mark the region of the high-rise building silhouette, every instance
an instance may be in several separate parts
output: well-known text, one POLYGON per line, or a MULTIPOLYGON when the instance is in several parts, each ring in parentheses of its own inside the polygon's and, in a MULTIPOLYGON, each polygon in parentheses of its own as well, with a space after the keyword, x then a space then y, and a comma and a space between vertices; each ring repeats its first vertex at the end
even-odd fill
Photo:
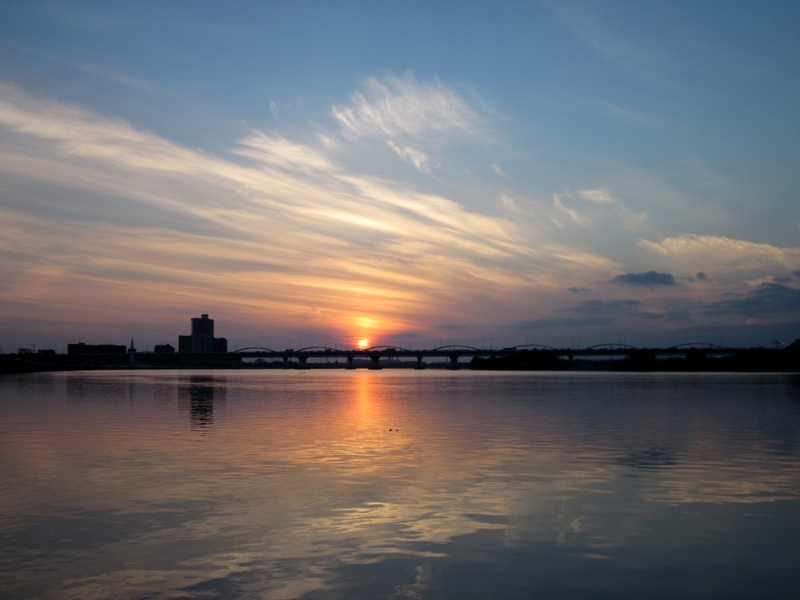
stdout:
POLYGON ((214 320, 208 318, 208 314, 202 314, 200 318, 191 318, 192 330, 191 335, 185 336, 179 336, 179 340, 178 349, 179 353, 195 354, 223 353, 227 352, 227 340, 224 338, 214 338, 214 320))

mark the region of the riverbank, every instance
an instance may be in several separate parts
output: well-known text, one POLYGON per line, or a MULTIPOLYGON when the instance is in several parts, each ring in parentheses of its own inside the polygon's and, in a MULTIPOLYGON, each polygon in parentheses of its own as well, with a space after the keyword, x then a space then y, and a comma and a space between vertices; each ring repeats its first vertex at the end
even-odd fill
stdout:
POLYGON ((389 354, 380 355, 380 360, 360 359, 341 361, 336 358, 311 357, 298 353, 296 358, 271 359, 267 358, 247 359, 235 353, 207 355, 138 353, 105 355, 32 354, 12 354, 0 355, 0 374, 52 371, 90 370, 259 369, 425 369, 521 371, 606 371, 629 372, 800 372, 800 342, 783 349, 750 348, 727 354, 711 351, 706 348, 691 348, 676 356, 664 355, 664 349, 629 349, 605 356, 590 357, 580 356, 580 351, 548 351, 536 350, 500 351, 483 356, 474 356, 469 360, 442 361, 404 360, 389 354))

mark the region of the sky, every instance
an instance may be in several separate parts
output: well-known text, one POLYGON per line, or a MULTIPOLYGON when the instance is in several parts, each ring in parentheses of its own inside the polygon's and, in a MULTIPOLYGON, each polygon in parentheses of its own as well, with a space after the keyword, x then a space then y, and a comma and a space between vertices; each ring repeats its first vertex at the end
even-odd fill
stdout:
POLYGON ((428 348, 450 343, 489 348, 525 344, 583 347, 606 342, 655 347, 689 342, 767 346, 800 338, 800 41, 800 3, 779 1, 749 2, 472 2, 31 2, 0 4, 0 352, 26 347, 65 349, 68 343, 135 343, 141 351, 189 333, 191 318, 207 312, 231 348, 381 345, 428 348))

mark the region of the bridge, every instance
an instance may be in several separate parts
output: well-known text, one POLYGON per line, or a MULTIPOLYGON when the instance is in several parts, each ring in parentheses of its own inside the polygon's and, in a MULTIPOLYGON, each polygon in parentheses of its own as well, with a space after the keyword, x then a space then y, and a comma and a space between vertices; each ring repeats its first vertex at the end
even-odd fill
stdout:
POLYGON ((343 349, 320 346, 279 350, 262 347, 246 347, 231 352, 207 354, 132 352, 113 354, 12 354, 0 355, 0 373, 91 369, 154 368, 212 368, 229 369, 242 367, 245 360, 259 360, 294 369, 310 369, 315 361, 336 359, 332 367, 380 369, 385 366, 424 369, 429 366, 425 359, 440 359, 436 365, 456 370, 466 366, 481 369, 535 369, 539 370, 594 369, 605 363, 605 367, 641 370, 666 368, 670 370, 703 370, 708 368, 738 371, 749 370, 798 372, 800 368, 800 349, 735 348, 697 342, 661 348, 645 348, 622 344, 603 344, 582 348, 559 348, 543 345, 527 344, 497 349, 478 348, 465 345, 448 345, 427 349, 411 349, 398 346, 378 346, 362 349, 343 349), (657 359, 686 359, 671 362, 657 359), (712 358, 724 361, 705 361, 712 358), (584 359, 580 363, 572 359, 584 359))
POLYGON ((457 370, 465 363, 459 363, 459 359, 476 357, 489 359, 523 357, 545 360, 571 360, 575 358, 640 359, 672 358, 729 356, 750 352, 754 349, 733 348, 704 343, 687 343, 665 348, 641 348, 624 344, 602 344, 580 349, 568 348, 557 348, 543 345, 527 344, 499 349, 484 349, 463 345, 449 345, 420 350, 403 348, 398 346, 378 346, 362 349, 340 349, 322 346, 312 346, 299 349, 274 350, 262 347, 249 347, 236 350, 227 354, 242 359, 265 359, 282 360, 285 367, 296 360, 297 369, 310 369, 309 359, 345 358, 345 369, 357 369, 357 361, 367 364, 367 369, 382 369, 381 360, 416 359, 415 369, 425 369, 425 358, 446 358, 448 369, 457 370))

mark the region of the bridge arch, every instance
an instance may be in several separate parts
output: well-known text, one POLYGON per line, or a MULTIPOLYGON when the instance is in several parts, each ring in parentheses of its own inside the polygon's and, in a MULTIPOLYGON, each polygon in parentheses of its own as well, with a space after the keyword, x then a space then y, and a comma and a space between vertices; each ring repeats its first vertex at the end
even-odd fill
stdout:
POLYGON ((464 345, 459 345, 447 345, 438 347, 429 351, 433 352, 437 352, 460 351, 482 351, 475 347, 464 345))
POLYGON ((669 347, 668 350, 679 350, 696 348, 701 349, 708 349, 713 350, 720 349, 724 349, 724 347, 716 344, 704 342, 690 342, 669 347))
POLYGON ((520 345, 514 346, 510 349, 519 350, 546 350, 550 351, 557 350, 557 348, 545 345, 539 344, 524 344, 520 345))
POLYGON ((276 354, 281 352, 267 348, 255 346, 257 347, 252 347, 240 348, 233 351, 230 353, 243 353, 248 352, 246 353, 257 352, 274 353, 276 354))
POLYGON ((383 352, 387 351, 402 352, 413 352, 412 350, 404 348, 398 346, 384 345, 375 346, 361 350, 359 351, 368 352, 383 352))
POLYGON ((634 346, 626 344, 612 343, 606 343, 604 344, 599 344, 588 347, 584 350, 640 350, 641 348, 634 346))
POLYGON ((324 346, 310 346, 295 350, 295 353, 304 352, 339 352, 340 350, 324 346))

